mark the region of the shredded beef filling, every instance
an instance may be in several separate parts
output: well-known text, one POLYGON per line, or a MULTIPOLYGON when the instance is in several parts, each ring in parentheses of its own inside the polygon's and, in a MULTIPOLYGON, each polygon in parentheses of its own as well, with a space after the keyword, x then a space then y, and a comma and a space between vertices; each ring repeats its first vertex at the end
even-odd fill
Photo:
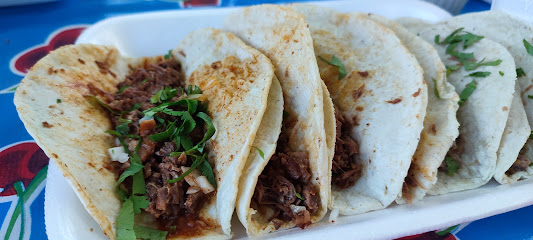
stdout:
MULTIPOLYGON (((460 135, 453 144, 451 148, 449 150, 446 156, 452 158, 459 163, 458 159, 461 159, 461 155, 464 151, 465 143, 461 135, 460 135)), ((447 167, 446 161, 443 161, 439 167, 438 170, 444 172, 448 172, 448 165, 447 167)))
POLYGON ((527 169, 531 163, 531 162, 525 155, 526 148, 524 147, 523 147, 520 152, 517 158, 517 159, 509 169, 510 170, 507 170, 505 174, 508 176, 510 176, 516 173, 517 172, 523 171, 527 171, 527 169))
POLYGON ((345 189, 353 186, 362 173, 362 165, 358 162, 359 154, 359 144, 349 135, 355 125, 354 121, 349 121, 339 112, 337 107, 335 107, 336 127, 336 136, 335 151, 332 164, 332 184, 341 189, 345 189))
POLYGON ((311 181, 312 174, 309 168, 308 152, 297 152, 293 151, 288 147, 289 139, 287 128, 290 123, 285 122, 280 136, 278 142, 276 152, 271 158, 269 162, 258 179, 251 205, 255 209, 264 214, 270 212, 268 221, 272 221, 277 229, 285 222, 294 220, 297 226, 302 229, 311 224, 311 215, 317 212, 320 204, 320 197, 318 193, 318 189, 311 181))
MULTIPOLYGON (((165 181, 177 178, 183 173, 181 166, 191 167, 193 159, 188 159, 186 155, 176 156, 170 156, 170 153, 176 150, 175 142, 155 142, 149 139, 148 136, 165 131, 165 127, 158 127, 154 119, 138 122, 144 116, 142 111, 156 106, 158 104, 152 104, 150 98, 160 90, 166 87, 176 88, 183 87, 180 77, 180 71, 181 67, 177 61, 169 60, 156 64, 150 64, 142 68, 137 68, 117 87, 121 90, 113 96, 107 95, 111 100, 108 105, 114 111, 120 113, 124 112, 123 116, 113 116, 112 121, 115 127, 126 120, 130 120, 128 134, 139 135, 142 141, 138 154, 144 165, 144 175, 149 206, 144 210, 159 220, 161 227, 165 229, 175 226, 191 225, 190 222, 197 222, 198 210, 201 206, 213 193, 205 194, 201 191, 186 195, 187 189, 190 187, 184 179, 172 184, 165 181)), ((204 131, 202 127, 197 127, 188 135, 194 144, 202 140, 204 131)), ((122 163, 112 162, 112 166, 118 178, 123 171, 130 166, 129 162, 122 163)), ((130 151, 134 152, 139 140, 131 138, 126 138, 126 143, 130 151)), ((177 117, 159 113, 154 116, 167 121, 175 121, 177 117)), ((126 179, 123 184, 124 189, 131 189, 132 179, 126 179)), ((182 111, 188 108, 181 106, 173 106, 173 110, 182 111)), ((179 100, 182 93, 178 92, 172 100, 179 100)))

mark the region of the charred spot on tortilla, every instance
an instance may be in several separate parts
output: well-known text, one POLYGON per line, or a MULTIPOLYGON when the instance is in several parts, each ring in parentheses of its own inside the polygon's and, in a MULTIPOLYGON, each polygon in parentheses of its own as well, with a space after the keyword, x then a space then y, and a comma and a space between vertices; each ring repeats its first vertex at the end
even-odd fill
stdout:
POLYGON ((346 189, 353 186, 362 174, 363 167, 359 155, 359 145, 355 139, 350 136, 352 129, 356 126, 354 121, 347 121, 345 117, 340 112, 337 106, 334 105, 336 124, 336 136, 334 156, 332 162, 332 184, 340 189, 346 189))
POLYGON ((360 76, 365 78, 369 76, 369 75, 368 71, 359 71, 357 72, 360 76))
POLYGON ((402 98, 400 97, 398 98, 396 98, 391 100, 385 101, 388 103, 392 104, 396 104, 402 101, 402 98))
POLYGON ((436 125, 434 124, 431 125, 431 130, 434 135, 436 135, 437 131, 436 130, 436 125))
POLYGON ((283 121, 282 130, 278 140, 276 151, 269 161, 267 165, 259 176, 251 202, 250 207, 257 211, 266 213, 267 209, 273 212, 266 221, 272 222, 277 230, 285 222, 290 221, 294 221, 297 226, 303 229, 307 226, 311 224, 311 216, 318 211, 320 204, 320 198, 318 188, 311 180, 312 174, 309 165, 309 153, 306 151, 294 151, 289 147, 290 137, 290 129, 296 124, 297 120, 288 116, 283 121))
POLYGON ((418 91, 412 94, 413 97, 415 97, 419 96, 420 92, 421 92, 421 88, 418 88, 418 91))
POLYGON ((44 121, 43 123, 42 121, 42 126, 46 128, 50 128, 54 126, 48 123, 49 122, 44 121))
POLYGON ((79 63, 84 64, 85 64, 85 61, 79 58, 77 59, 79 63))
POLYGON ((357 101, 361 96, 362 95, 365 88, 365 84, 364 84, 362 85, 358 88, 359 89, 353 91, 353 97, 354 101, 357 101))
MULTIPOLYGON (((88 84, 89 93, 97 96, 87 96, 107 110, 114 129, 106 132, 116 137, 116 146, 108 150, 112 160, 103 166, 117 176, 117 193, 123 201, 117 224, 117 238, 121 239, 126 234, 133 234, 140 238, 149 232, 163 236, 193 236, 208 228, 212 228, 217 224, 200 216, 199 209, 216 195, 216 184, 214 172, 208 160, 205 144, 214 134, 216 130, 207 111, 207 103, 201 95, 202 91, 196 86, 184 86, 181 74, 181 64, 170 56, 166 61, 159 57, 157 64, 145 62, 142 66, 133 69, 123 82, 119 83, 115 94, 111 94, 88 84), (140 213, 152 216, 159 230, 132 225, 134 215, 140 213)), ((99 62, 100 71, 106 71, 106 62, 99 62)))

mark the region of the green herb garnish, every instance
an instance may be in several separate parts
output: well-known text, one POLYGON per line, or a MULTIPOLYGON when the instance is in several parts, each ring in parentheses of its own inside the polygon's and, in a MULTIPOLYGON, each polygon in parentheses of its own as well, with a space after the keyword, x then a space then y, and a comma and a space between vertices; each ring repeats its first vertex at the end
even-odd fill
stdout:
POLYGON ((500 76, 504 76, 504 73, 501 71, 499 71, 500 76))
POLYGON ((517 68, 516 70, 517 78, 519 77, 526 76, 526 75, 523 69, 521 68, 517 68))
POLYGON ((528 95, 529 100, 530 99, 533 99, 533 95, 528 95))
POLYGON ((495 61, 485 62, 485 58, 484 58, 479 62, 466 62, 464 66, 466 71, 470 71, 475 69, 480 66, 498 66, 502 61, 501 59, 493 60, 495 61))
POLYGON ((318 56, 321 60, 331 65, 339 67, 338 68, 339 73, 338 77, 338 80, 340 80, 344 78, 347 75, 345 67, 343 63, 334 55, 332 55, 332 57, 331 61, 327 61, 327 60, 320 56, 318 56))
POLYGON ((466 101, 476 88, 476 84, 475 80, 473 80, 464 88, 459 95, 460 99, 458 103, 461 105, 466 101))
POLYGON ((117 93, 118 94, 122 94, 126 89, 130 88, 130 86, 122 86, 117 93))
POLYGON ((88 96, 84 96, 87 97, 95 101, 100 105, 103 107, 107 110, 114 115, 119 115, 118 113, 113 110, 106 104, 99 99, 94 96, 90 95, 88 96))
POLYGON ((151 103, 154 104, 164 102, 171 99, 175 96, 177 95, 177 89, 168 87, 165 87, 159 91, 154 95, 150 98, 151 103))
POLYGON ((459 167, 459 163, 454 159, 451 157, 447 157, 446 156, 445 161, 447 167, 447 171, 446 174, 450 176, 454 176, 454 175, 457 171, 459 167))
POLYGON ((531 131, 529 138, 529 139, 533 140, 533 131, 531 131))
POLYGON ((169 59, 172 57, 172 50, 168 50, 168 53, 164 55, 164 59, 168 60, 169 59))
POLYGON ((198 86, 194 85, 195 86, 191 85, 188 85, 185 91, 188 94, 186 95, 202 94, 202 92, 199 88, 198 86))
POLYGON ((459 65, 448 65, 450 66, 445 66, 446 70, 446 76, 448 76, 452 73, 451 72, 459 70, 461 66, 459 65))
POLYGON ((56 103, 61 103, 63 101, 60 99, 56 99, 56 103))
POLYGON ((484 71, 485 72, 477 71, 479 72, 474 72, 469 74, 468 76, 475 77, 486 77, 490 75, 492 73, 488 72, 484 71))
POLYGON ((212 168, 209 162, 207 160, 202 163, 202 164, 198 166, 198 168, 202 174, 202 175, 206 177, 212 186, 216 188, 217 185, 216 182, 212 168))
MULTIPOLYGON (((134 230, 136 237, 137 238, 141 239, 160 240, 165 240, 168 233, 167 231, 160 231, 155 229, 139 226, 134 226, 134 230)), ((173 226, 174 228, 175 230, 175 226, 173 226)))
POLYGON ((441 99, 437 86, 436 78, 435 80, 433 77, 432 81, 433 79, 434 87, 434 92, 435 96, 439 99, 441 99))
POLYGON ((527 53, 532 56, 533 56, 533 46, 525 39, 523 39, 523 43, 525 48, 526 48, 527 53))
POLYGON ((263 159, 265 159, 264 156, 264 155, 263 151, 259 148, 255 146, 253 146, 258 152, 259 156, 263 159))
POLYGON ((295 195, 295 196, 301 200, 305 201, 305 197, 304 199, 299 193, 298 194, 294 188, 293 187, 293 191, 295 195))

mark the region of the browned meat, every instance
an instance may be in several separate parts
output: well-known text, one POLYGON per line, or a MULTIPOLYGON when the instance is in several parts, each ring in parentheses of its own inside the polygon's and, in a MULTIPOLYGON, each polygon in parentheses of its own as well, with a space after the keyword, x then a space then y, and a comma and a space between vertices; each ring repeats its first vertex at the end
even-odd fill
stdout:
POLYGON ((257 210, 261 213, 265 213, 265 208, 270 208, 274 213, 268 221, 272 221, 276 229, 280 227, 284 222, 294 220, 299 227, 303 228, 311 224, 311 214, 317 212, 320 204, 320 197, 317 189, 311 181, 311 173, 309 166, 308 152, 300 152, 292 151, 288 144, 290 138, 287 129, 293 126, 298 120, 293 119, 284 120, 282 132, 278 140, 276 152, 272 157, 260 176, 259 176, 251 203, 251 207, 257 210), (300 210, 297 214, 292 210, 290 206, 304 206, 306 210, 300 210))
POLYGON ((345 189, 353 186, 362 173, 362 166, 359 162, 359 146, 355 140, 349 135, 354 126, 354 121, 347 121, 335 105, 336 128, 337 138, 336 136, 335 151, 332 166, 332 184, 341 189, 345 189))
POLYGON ((188 214, 193 214, 195 213, 202 202, 203 197, 204 199, 205 194, 201 191, 196 192, 196 193, 188 195, 187 199, 185 202, 184 206, 188 214))
POLYGON ((281 162, 282 166, 286 168, 286 170, 291 178, 295 180, 299 180, 303 182, 308 182, 311 176, 311 174, 308 168, 308 152, 288 152, 287 154, 283 153, 278 153, 281 158, 281 162))
MULTIPOLYGON (((176 156, 170 156, 170 153, 178 150, 174 142, 156 142, 151 140, 149 136, 165 131, 165 126, 158 126, 159 122, 154 119, 139 121, 144 115, 142 111, 152 108, 160 103, 152 104, 150 98, 164 87, 176 88, 183 87, 183 82, 180 76, 181 66, 176 60, 169 60, 156 64, 147 64, 136 69, 121 83, 117 87, 120 91, 113 95, 89 85, 89 91, 104 101, 114 111, 121 114, 117 116, 111 116, 111 120, 115 127, 127 121, 129 128, 122 130, 128 130, 124 135, 133 135, 141 137, 124 138, 130 152, 134 152, 137 145, 142 140, 138 153, 144 165, 144 173, 146 189, 146 196, 150 202, 145 211, 151 214, 161 222, 166 228, 178 225, 191 226, 202 225, 197 215, 199 207, 214 194, 205 194, 201 191, 194 194, 185 194, 190 186, 183 180, 170 184, 165 181, 176 178, 183 173, 180 166, 191 166, 193 160, 188 160, 186 155, 176 156)), ((199 142, 205 134, 205 128, 199 124, 188 136, 194 144, 199 142)), ((130 166, 129 161, 123 164, 116 162, 111 162, 107 168, 115 172, 117 177, 130 166)), ((177 117, 159 113, 154 116, 167 121, 176 121, 177 117)), ((125 189, 131 189, 132 181, 128 177, 121 186, 125 189)), ((186 110, 186 106, 171 106, 173 110, 181 111, 186 110)), ((177 95, 171 100, 175 101, 181 99, 181 91, 177 91, 177 95)))
POLYGON ((295 225, 303 229, 307 226, 311 224, 311 218, 310 214, 308 210, 303 210, 294 214, 295 216, 295 225))
POLYGON ((508 176, 510 176, 517 172, 524 171, 526 171, 529 166, 531 163, 531 162, 525 155, 524 150, 525 152, 524 147, 520 152, 517 158, 517 159, 509 169, 510 170, 507 170, 505 174, 508 176))

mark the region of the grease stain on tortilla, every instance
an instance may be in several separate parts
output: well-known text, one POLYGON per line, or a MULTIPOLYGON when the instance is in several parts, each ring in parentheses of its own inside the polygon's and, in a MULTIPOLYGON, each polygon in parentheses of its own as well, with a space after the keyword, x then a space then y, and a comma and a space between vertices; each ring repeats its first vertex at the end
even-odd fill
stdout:
POLYGON ((400 97, 398 98, 386 101, 388 103, 392 104, 396 104, 402 101, 402 98, 400 97))
POLYGON ((508 107, 507 106, 503 106, 505 107, 502 107, 502 111, 508 111, 508 107))

